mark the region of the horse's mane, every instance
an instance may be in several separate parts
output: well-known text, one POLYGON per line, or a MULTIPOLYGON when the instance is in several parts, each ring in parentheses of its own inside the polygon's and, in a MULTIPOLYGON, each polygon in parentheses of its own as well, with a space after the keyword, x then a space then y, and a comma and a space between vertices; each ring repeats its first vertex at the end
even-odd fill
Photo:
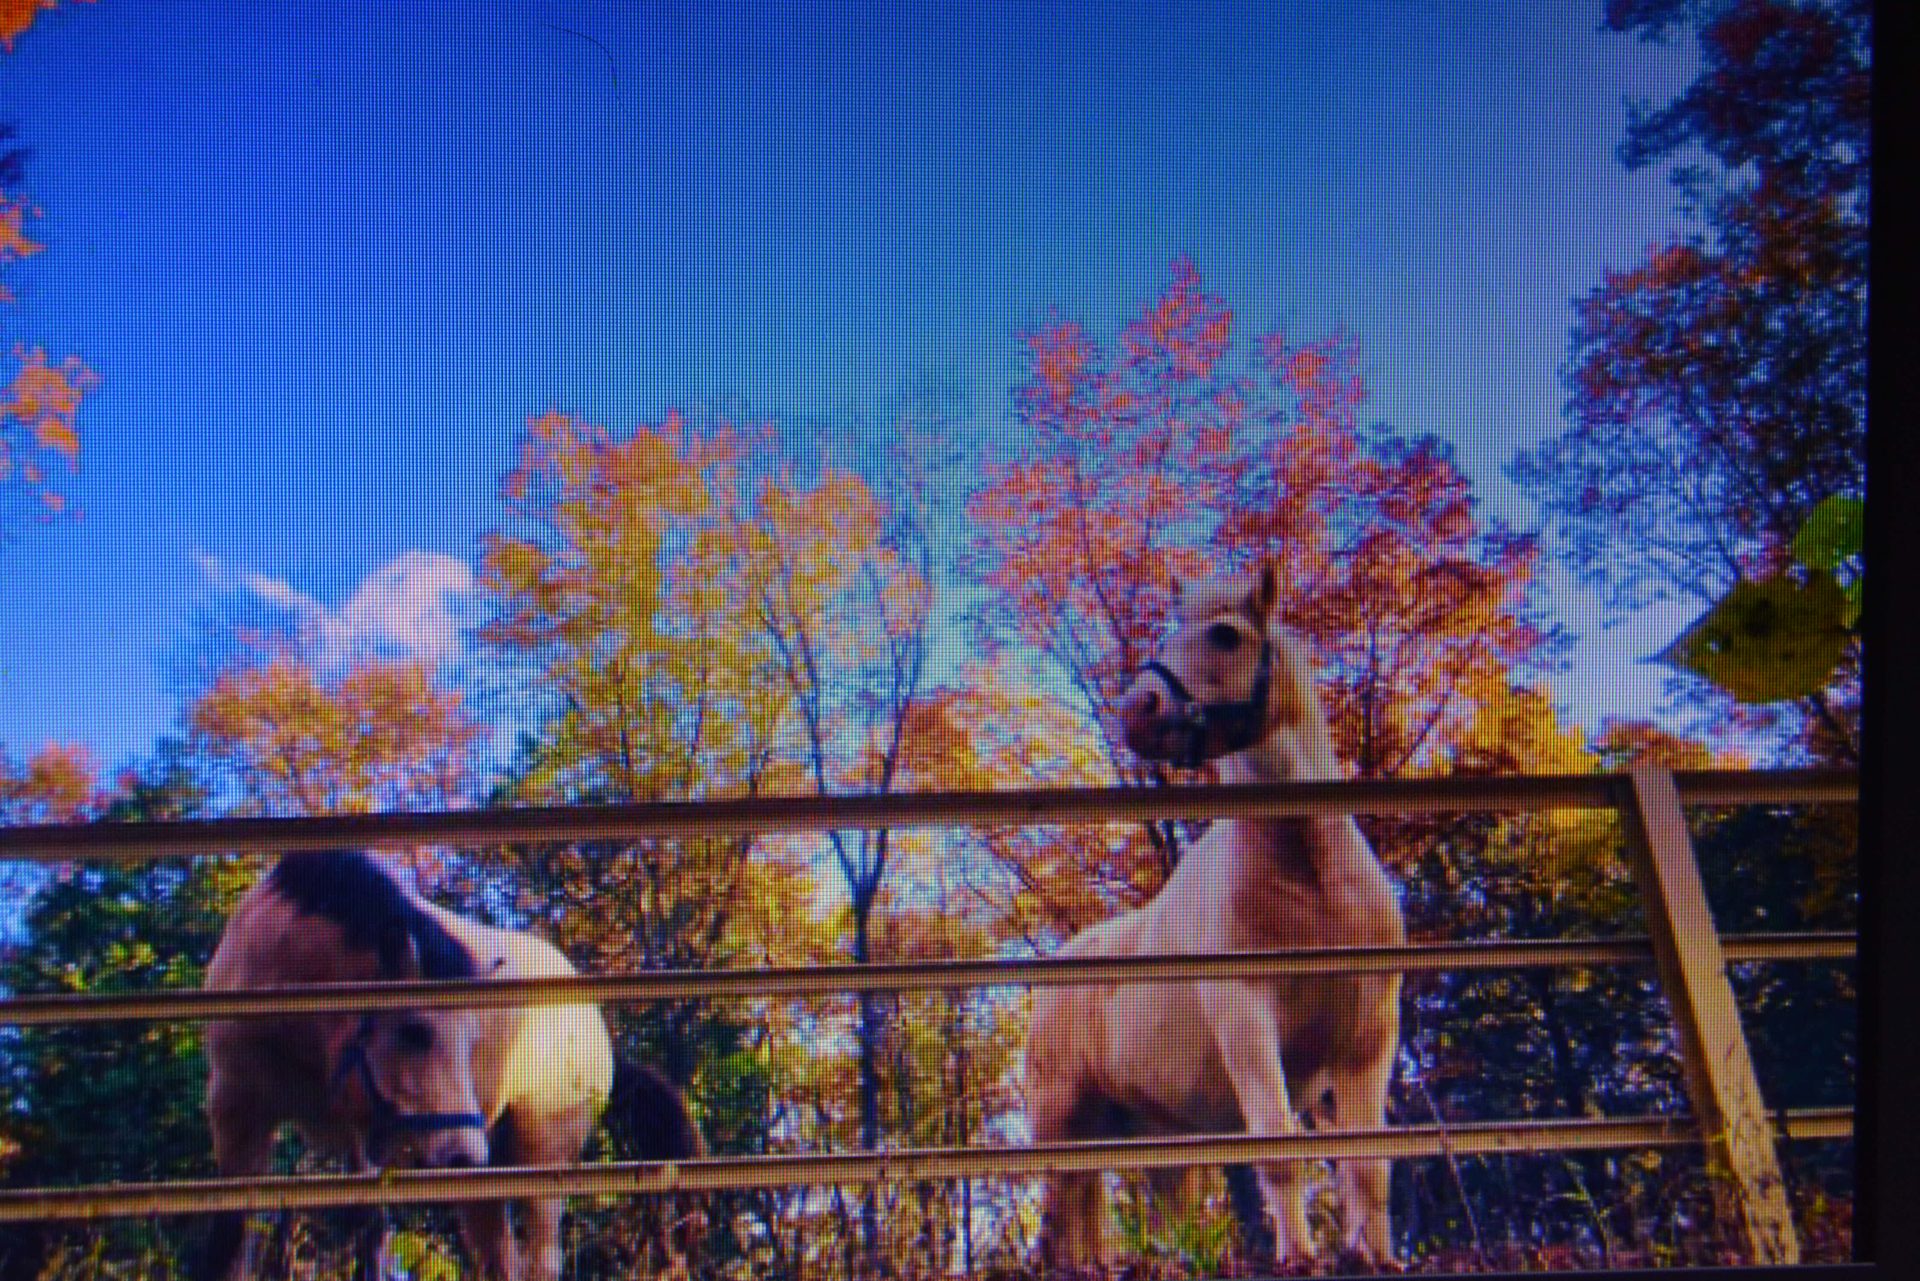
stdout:
POLYGON ((386 870, 362 852, 341 850, 294 854, 280 859, 269 877, 273 890, 302 913, 329 921, 340 929, 349 947, 379 954, 384 977, 396 977, 403 963, 400 950, 404 940, 412 940, 424 977, 436 979, 473 977, 477 973, 474 959, 465 946, 419 906, 386 870))

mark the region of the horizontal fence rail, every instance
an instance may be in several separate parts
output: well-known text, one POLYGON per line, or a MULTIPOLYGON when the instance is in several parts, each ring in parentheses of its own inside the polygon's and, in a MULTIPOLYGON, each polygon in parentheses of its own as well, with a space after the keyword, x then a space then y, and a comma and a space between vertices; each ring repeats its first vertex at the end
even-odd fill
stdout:
MULTIPOLYGON (((1322 1131, 1284 1136, 1231 1136, 888 1151, 871 1153, 769 1155, 745 1160, 710 1159, 677 1163, 633 1163, 216 1180, 0 1191, 0 1222, 109 1218, 551 1196, 627 1196, 676 1191, 712 1191, 1043 1174, 1051 1172, 1214 1165, 1285 1159, 1395 1158, 1696 1145, 1703 1140, 1698 1124, 1686 1118, 1558 1120, 1411 1126, 1369 1131, 1322 1131)), ((1851 1109, 1806 1109, 1769 1118, 1779 1137, 1794 1140, 1846 1139, 1854 1133, 1851 1109)))
MULTIPOLYGON (((765 797, 727 800, 133 823, 50 824, 0 829, 0 861, 128 860, 220 852, 286 853, 346 846, 376 848, 430 844, 474 845, 714 836, 936 826, 1018 826, 1182 819, 1369 814, 1381 815, 1614 808, 1622 804, 1626 774, 1521 777, 1465 777, 1134 788, 1076 788, 977 793, 937 792, 881 795, 765 797)), ((1857 773, 1848 770, 1806 769, 1763 772, 1690 770, 1673 775, 1682 801, 1693 806, 1856 801, 1857 773)))
MULTIPOLYGON (((28 994, 0 999, 0 1026, 241 1018, 380 1009, 483 1008, 709 998, 824 995, 852 991, 942 990, 1015 985, 1048 986, 1139 981, 1517 968, 1601 966, 1654 963, 1654 944, 1645 936, 1602 940, 1565 940, 1322 948, 1155 957, 972 960, 531 978, 438 980, 203 991, 183 990, 102 995, 28 994)), ((1725 936, 1721 943, 1730 964, 1853 959, 1858 936, 1843 932, 1725 936)))

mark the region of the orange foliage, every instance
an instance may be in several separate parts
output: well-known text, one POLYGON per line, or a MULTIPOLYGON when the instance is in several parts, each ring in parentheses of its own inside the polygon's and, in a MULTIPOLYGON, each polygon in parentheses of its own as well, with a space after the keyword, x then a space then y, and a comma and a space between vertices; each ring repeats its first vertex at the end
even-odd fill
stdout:
MULTIPOLYGON (((25 221, 28 216, 38 212, 19 199, 0 191, 0 268, 42 252, 45 244, 30 239, 25 232, 25 221)), ((0 292, 0 300, 8 300, 9 295, 0 292)))
MULTIPOLYGON (((1165 287, 1120 331, 1117 359, 1079 325, 1059 319, 1026 336, 1027 375, 1013 396, 1024 438, 1018 457, 988 466, 968 508, 976 531, 966 566, 994 594, 980 611, 989 652, 1038 654, 1034 685, 1073 707, 1100 782, 1156 779, 1111 738, 1111 700, 1159 643, 1175 581, 1268 558, 1282 570, 1282 620, 1312 645, 1337 743, 1348 765, 1365 777, 1436 768, 1482 704, 1552 649, 1533 599, 1535 543, 1480 513, 1469 482, 1441 443, 1361 426, 1366 393, 1356 342, 1344 334, 1302 344, 1276 333, 1241 341, 1225 301, 1206 292, 1192 263, 1177 262, 1165 287)), ((1081 891, 1040 886, 1053 855, 1020 841, 1019 893, 1053 904, 1043 915, 1082 917, 1087 884, 1113 905, 1149 891, 1177 855, 1182 829, 1159 824, 1070 849, 1049 837, 1081 891)))
POLYGON ((49 744, 24 761, 15 761, 0 747, 0 821, 10 825, 84 822, 96 815, 102 802, 95 764, 86 748, 80 745, 49 744))
MULTIPOLYGON (((75 422, 80 399, 99 379, 75 356, 54 364, 40 348, 15 347, 13 358, 20 363, 10 382, 0 387, 0 484, 15 481, 52 513, 64 509, 64 498, 47 484, 47 463, 54 458, 65 462, 70 469, 76 463, 80 444, 75 422)), ((25 234, 25 219, 34 212, 24 201, 0 191, 0 269, 39 252, 45 247, 25 234)), ((9 301, 12 294, 0 285, 0 302, 9 301)))
MULTIPOLYGON (((791 558, 795 583, 831 573, 839 521, 856 531, 863 518, 838 506, 849 495, 845 483, 828 477, 811 496, 770 486, 754 500, 741 479, 742 433, 725 425, 697 431, 677 412, 625 434, 553 412, 530 421, 501 493, 512 522, 484 538, 480 577, 489 614, 480 634, 505 661, 505 699, 535 724, 512 782, 513 799, 533 802, 690 799, 796 790, 807 777, 790 749, 790 699, 767 628, 767 589, 777 578, 772 552, 791 558)), ((786 963, 819 941, 810 927, 811 849, 796 841, 720 837, 632 841, 591 851, 567 849, 533 857, 544 898, 523 905, 549 922, 549 931, 598 969, 707 965, 730 953, 786 963)))
MULTIPOLYGON (((29 29, 41 13, 58 8, 59 0, 0 0, 0 50, 12 53, 15 40, 29 29)), ((93 0, 81 0, 89 4, 93 0)))
POLYGON ((75 421, 81 398, 99 380, 77 357, 70 357, 57 366, 49 362, 43 349, 16 350, 16 358, 22 362, 10 385, 0 390, 0 481, 14 479, 38 493, 44 505, 57 512, 64 505, 59 495, 45 486, 44 458, 51 456, 64 460, 70 468, 77 463, 80 443, 75 421), (16 438, 15 429, 25 429, 26 439, 16 438))
MULTIPOLYGON (((0 485, 15 481, 51 515, 66 509, 64 497, 46 484, 46 457, 57 456, 73 467, 81 445, 74 418, 81 398, 99 379, 75 356, 53 365, 41 349, 15 348, 14 359, 21 363, 10 384, 0 388, 0 485)), ((26 236, 25 221, 39 212, 17 196, 0 190, 0 270, 40 252, 44 246, 26 236)), ((0 0, 0 50, 12 52, 15 40, 31 27, 41 13, 56 8, 59 0, 0 0)), ((10 289, 0 283, 0 303, 12 300, 10 289)))
POLYGON ((502 494, 516 527, 484 537, 480 577, 491 610, 481 636, 523 666, 529 682, 513 696, 531 710, 553 699, 547 759, 523 784, 532 796, 592 793, 611 799, 654 799, 735 793, 758 785, 774 702, 753 667, 759 639, 735 510, 739 446, 731 431, 694 432, 677 413, 622 438, 597 425, 552 412, 528 423, 517 465, 503 482, 502 494))
POLYGON ((1672 770, 1747 769, 1754 766, 1743 754, 1731 749, 1717 751, 1707 745, 1681 737, 1650 722, 1631 719, 1615 719, 1605 723, 1597 747, 1613 768, 1645 764, 1672 770))

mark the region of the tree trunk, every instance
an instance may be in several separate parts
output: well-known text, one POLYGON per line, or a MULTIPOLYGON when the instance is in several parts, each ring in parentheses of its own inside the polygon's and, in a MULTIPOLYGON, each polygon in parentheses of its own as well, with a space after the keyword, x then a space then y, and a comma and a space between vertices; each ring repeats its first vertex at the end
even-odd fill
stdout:
MULTIPOLYGON (((882 1009, 877 993, 864 989, 858 996, 858 1026, 860 1106, 860 1140, 863 1150, 874 1151, 880 1147, 880 1133, 878 1056, 882 1030, 882 1009)), ((857 887, 853 896, 854 928, 853 959, 857 965, 871 962, 870 933, 871 914, 875 896, 871 887, 857 887)), ((862 1244, 868 1267, 878 1264, 880 1247, 876 1188, 869 1186, 863 1194, 861 1209, 862 1244)))

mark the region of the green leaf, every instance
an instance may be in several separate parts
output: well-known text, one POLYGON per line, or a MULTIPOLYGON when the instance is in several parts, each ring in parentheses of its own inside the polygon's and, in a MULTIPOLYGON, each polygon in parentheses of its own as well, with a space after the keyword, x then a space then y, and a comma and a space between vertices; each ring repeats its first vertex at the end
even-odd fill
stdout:
POLYGON ((1847 595, 1830 573, 1816 573, 1805 584, 1783 575, 1759 582, 1740 582, 1657 656, 1656 660, 1707 679, 1746 703, 1776 702, 1813 694, 1825 686, 1841 658, 1846 640, 1847 595))
POLYGON ((1793 540, 1791 549, 1796 559, 1810 569, 1831 571, 1847 558, 1861 554, 1864 531, 1864 507, 1860 500, 1834 495, 1821 502, 1808 517, 1793 540))
POLYGON ((1846 607, 1843 621, 1849 629, 1856 628, 1862 611, 1864 579, 1857 577, 1844 588, 1846 607))

